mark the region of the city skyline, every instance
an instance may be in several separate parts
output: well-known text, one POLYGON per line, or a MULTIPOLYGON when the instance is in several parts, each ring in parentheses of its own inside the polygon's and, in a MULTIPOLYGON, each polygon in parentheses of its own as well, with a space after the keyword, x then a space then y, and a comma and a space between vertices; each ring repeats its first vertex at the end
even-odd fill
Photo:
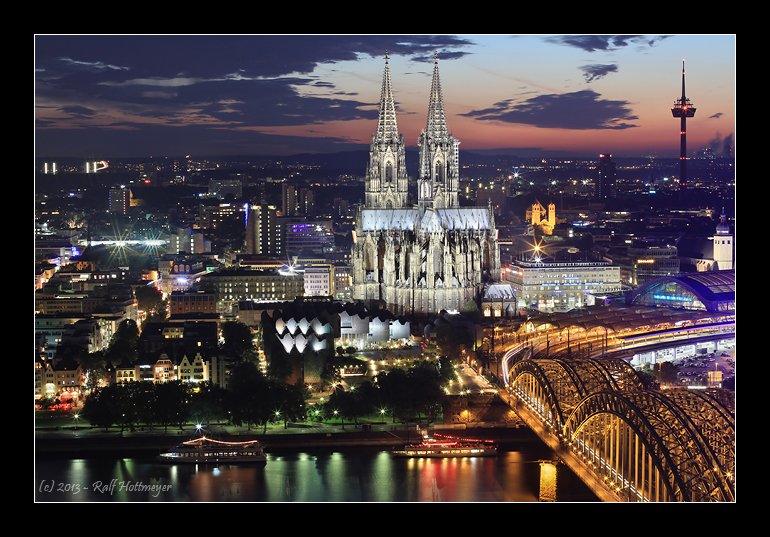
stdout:
POLYGON ((452 134, 463 140, 462 150, 512 150, 521 155, 585 156, 607 151, 619 157, 653 154, 663 157, 675 157, 679 133, 668 114, 677 93, 682 57, 687 59, 688 93, 698 103, 699 113, 688 129, 691 152, 710 146, 720 155, 731 145, 734 121, 735 36, 633 36, 629 35, 423 36, 40 36, 36 38, 36 156, 115 157, 193 154, 206 155, 318 153, 365 149, 376 119, 384 54, 389 51, 399 126, 409 150, 416 149, 417 135, 425 125, 433 52, 441 58, 448 126, 452 134))

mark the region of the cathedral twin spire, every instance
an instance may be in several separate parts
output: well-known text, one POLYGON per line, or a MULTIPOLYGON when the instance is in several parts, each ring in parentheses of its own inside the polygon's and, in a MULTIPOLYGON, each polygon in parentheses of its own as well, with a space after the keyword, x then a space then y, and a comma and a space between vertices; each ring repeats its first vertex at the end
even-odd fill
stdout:
MULTIPOLYGON (((427 123, 419 138, 420 153, 418 179, 418 203, 420 207, 457 207, 459 186, 458 141, 449 133, 441 88, 437 54, 434 54, 434 67, 429 100, 427 123)), ((408 202, 408 182, 406 174, 403 136, 398 131, 388 54, 386 54, 379 108, 377 129, 372 139, 366 183, 366 208, 395 208, 406 207, 408 202)))
POLYGON ((394 99, 393 97, 391 76, 389 65, 389 57, 386 52, 385 59, 385 64, 380 101, 379 112, 376 136, 379 142, 390 143, 398 140, 398 131, 394 99))

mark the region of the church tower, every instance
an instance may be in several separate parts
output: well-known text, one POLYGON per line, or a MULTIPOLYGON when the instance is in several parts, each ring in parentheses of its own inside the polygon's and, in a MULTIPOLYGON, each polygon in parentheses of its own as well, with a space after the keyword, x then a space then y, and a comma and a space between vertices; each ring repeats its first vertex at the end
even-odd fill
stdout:
POLYGON ((720 219, 720 223, 717 225, 716 234, 713 238, 713 257, 717 270, 728 270, 733 269, 733 237, 729 226, 726 221, 726 216, 723 209, 720 219))
POLYGON ((434 53, 434 66, 426 127, 419 136, 418 205, 422 208, 438 208, 459 207, 458 193, 459 189, 459 141, 452 136, 448 130, 438 68, 438 56, 434 53))
POLYGON ((404 138, 398 131, 389 64, 389 57, 386 53, 378 120, 377 129, 372 138, 370 149, 370 160, 367 170, 366 176, 365 207, 370 208, 402 208, 407 206, 408 200, 408 180, 406 172, 404 138))

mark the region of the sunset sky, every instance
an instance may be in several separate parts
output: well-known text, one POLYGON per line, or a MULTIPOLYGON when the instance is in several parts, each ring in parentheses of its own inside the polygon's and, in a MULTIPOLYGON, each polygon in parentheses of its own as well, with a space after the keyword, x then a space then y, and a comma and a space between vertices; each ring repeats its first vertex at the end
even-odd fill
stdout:
POLYGON ((36 155, 104 158, 159 155, 275 155, 360 149, 369 143, 375 125, 385 51, 389 51, 395 97, 399 106, 398 125, 411 149, 425 123, 433 52, 439 51, 442 83, 450 130, 462 143, 460 150, 514 148, 524 153, 586 156, 608 151, 618 156, 678 155, 679 126, 669 109, 680 93, 681 59, 687 60, 687 93, 697 108, 697 116, 688 122, 688 148, 696 150, 733 134, 735 119, 735 36, 581 35, 555 36, 424 35, 414 36, 37 36, 35 49, 36 155))

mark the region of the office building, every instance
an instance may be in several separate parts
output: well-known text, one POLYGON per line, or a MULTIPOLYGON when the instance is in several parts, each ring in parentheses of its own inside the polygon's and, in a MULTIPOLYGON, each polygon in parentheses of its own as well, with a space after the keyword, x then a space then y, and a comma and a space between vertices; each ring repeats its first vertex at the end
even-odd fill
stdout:
POLYGON ((315 195, 312 189, 308 188, 301 188, 299 192, 299 212, 304 215, 310 217, 315 217, 315 195))
POLYGON ((201 288, 216 294, 218 312, 227 315, 233 314, 236 306, 240 300, 252 300, 272 302, 292 300, 304 294, 304 284, 303 275, 292 271, 274 270, 254 270, 236 267, 231 267, 210 273, 201 279, 201 288))
POLYGON ((323 266, 309 266, 304 268, 304 296, 334 296, 334 267, 331 265, 323 266))
POLYGON ((537 310, 543 312, 561 312, 585 306, 589 295, 621 292, 620 267, 612 265, 608 262, 571 248, 567 251, 558 252, 552 256, 544 255, 536 257, 530 260, 516 259, 512 265, 502 272, 517 299, 517 307, 537 310))
POLYGON ((280 226, 277 220, 275 206, 264 204, 257 205, 249 205, 247 210, 246 227, 246 250, 248 254, 267 256, 279 256, 283 255, 283 239, 280 226))
POLYGON ((236 201, 242 197, 242 184, 240 179, 209 179, 208 193, 210 197, 218 198, 224 200, 229 197, 236 201))
POLYGON ((282 216, 296 216, 298 207, 296 186, 285 183, 282 186, 282 216))
POLYGON ((612 158, 612 154, 599 154, 599 162, 597 166, 597 177, 595 185, 595 198, 599 201, 604 201, 617 196, 616 181, 616 165, 612 158))
POLYGON ((110 187, 108 201, 108 209, 110 213, 122 215, 127 215, 130 204, 131 191, 123 186, 111 188, 110 187))

